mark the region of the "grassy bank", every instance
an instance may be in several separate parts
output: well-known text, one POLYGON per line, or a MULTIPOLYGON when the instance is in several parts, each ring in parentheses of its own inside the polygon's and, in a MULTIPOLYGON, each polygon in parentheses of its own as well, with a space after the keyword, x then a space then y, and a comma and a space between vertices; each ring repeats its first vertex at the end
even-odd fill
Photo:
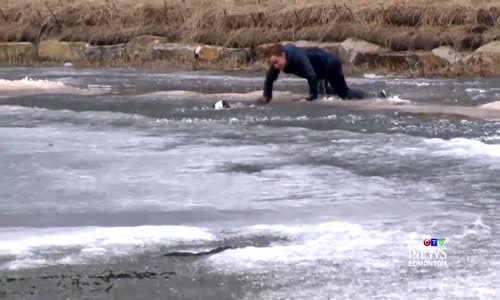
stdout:
POLYGON ((500 39, 500 7, 500 0, 481 1, 477 0, 433 1, 426 0, 404 1, 362 0, 341 1, 331 0, 147 0, 140 1, 123 0, 5 0, 6 4, 0 8, 0 42, 13 42, 26 41, 35 43, 42 39, 55 38, 64 41, 84 41, 94 45, 105 45, 125 43, 135 36, 147 34, 163 36, 170 42, 191 42, 230 47, 249 47, 282 40, 304 40, 338 42, 350 37, 356 37, 385 46, 397 51, 408 50, 428 50, 443 45, 450 45, 462 51, 473 50, 493 40, 500 39))

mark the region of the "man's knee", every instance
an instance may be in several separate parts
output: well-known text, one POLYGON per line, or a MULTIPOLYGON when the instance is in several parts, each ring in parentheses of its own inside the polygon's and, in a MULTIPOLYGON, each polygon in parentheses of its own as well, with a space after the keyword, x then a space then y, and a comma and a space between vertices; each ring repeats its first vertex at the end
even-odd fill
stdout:
POLYGON ((344 99, 348 97, 349 95, 349 89, 345 80, 342 76, 336 76, 328 80, 332 88, 332 89, 340 98, 344 99))

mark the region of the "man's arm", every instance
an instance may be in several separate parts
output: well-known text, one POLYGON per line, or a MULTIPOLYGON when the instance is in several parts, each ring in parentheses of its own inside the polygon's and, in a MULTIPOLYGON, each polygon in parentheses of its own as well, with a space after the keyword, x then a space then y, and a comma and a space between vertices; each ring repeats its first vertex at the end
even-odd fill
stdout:
POLYGON ((274 67, 275 66, 271 66, 268 71, 266 75, 266 79, 265 79, 263 95, 266 100, 266 102, 270 102, 272 98, 273 83, 277 79, 280 72, 280 70, 279 69, 274 67))
POLYGON ((306 99, 310 101, 318 98, 318 83, 317 76, 310 62, 308 57, 303 53, 302 53, 298 56, 298 60, 302 67, 306 75, 306 78, 308 81, 310 95, 308 99, 306 99))

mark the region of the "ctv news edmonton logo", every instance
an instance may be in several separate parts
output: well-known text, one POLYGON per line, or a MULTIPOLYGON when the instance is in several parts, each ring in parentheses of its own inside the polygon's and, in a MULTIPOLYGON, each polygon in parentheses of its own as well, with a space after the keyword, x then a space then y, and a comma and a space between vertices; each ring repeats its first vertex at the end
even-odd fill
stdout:
POLYGON ((447 248, 444 247, 445 243, 445 238, 434 238, 430 239, 423 239, 423 245, 421 244, 417 247, 409 249, 409 258, 408 265, 411 267, 447 267, 447 248))

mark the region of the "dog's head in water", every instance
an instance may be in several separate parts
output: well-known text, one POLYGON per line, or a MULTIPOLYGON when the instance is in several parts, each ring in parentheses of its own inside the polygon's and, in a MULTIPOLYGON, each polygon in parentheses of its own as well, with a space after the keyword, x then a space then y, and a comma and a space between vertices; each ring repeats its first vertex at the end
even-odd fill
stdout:
POLYGON ((213 107, 213 108, 217 110, 226 109, 230 108, 230 107, 229 103, 225 100, 220 100, 214 104, 213 107))

